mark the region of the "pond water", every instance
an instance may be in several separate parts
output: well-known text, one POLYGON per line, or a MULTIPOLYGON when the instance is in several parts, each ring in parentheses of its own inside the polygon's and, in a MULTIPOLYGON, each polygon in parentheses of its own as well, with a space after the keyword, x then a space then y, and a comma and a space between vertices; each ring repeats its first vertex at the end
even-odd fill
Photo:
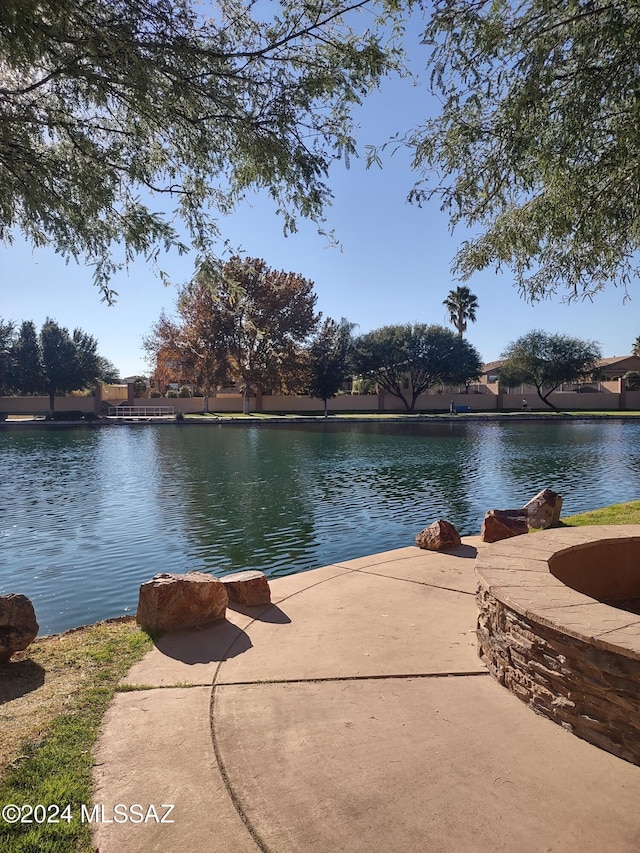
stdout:
POLYGON ((486 509, 520 506, 542 488, 551 487, 564 496, 563 514, 571 514, 616 502, 640 499, 640 422, 493 423, 281 425, 277 427, 149 425, 122 425, 109 428, 2 432, 0 436, 0 593, 21 592, 32 598, 43 634, 135 611, 139 585, 159 572, 207 571, 217 575, 255 567, 275 577, 414 543, 415 533, 441 516, 451 521, 463 535, 478 533, 486 509))

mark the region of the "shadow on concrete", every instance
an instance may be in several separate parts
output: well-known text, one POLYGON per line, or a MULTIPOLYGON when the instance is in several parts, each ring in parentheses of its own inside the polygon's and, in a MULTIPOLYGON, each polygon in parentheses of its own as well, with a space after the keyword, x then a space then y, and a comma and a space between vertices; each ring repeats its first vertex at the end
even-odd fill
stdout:
POLYGON ((228 607, 239 613, 252 618, 257 621, 279 624, 287 624, 291 623, 291 619, 276 605, 269 605, 260 610, 257 606, 248 606, 230 602, 228 607))
POLYGON ((41 665, 29 659, 0 665, 0 705, 25 695, 37 689, 43 685, 45 680, 45 670, 41 665))
POLYGON ((216 662, 220 662, 236 656, 248 650, 252 645, 249 637, 242 629, 225 619, 221 619, 202 627, 173 632, 164 635, 155 641, 155 645, 162 654, 187 664, 198 664, 216 662))
POLYGON ((454 548, 448 549, 441 553, 448 555, 470 559, 475 559, 478 553, 477 548, 466 544, 462 544, 454 548))

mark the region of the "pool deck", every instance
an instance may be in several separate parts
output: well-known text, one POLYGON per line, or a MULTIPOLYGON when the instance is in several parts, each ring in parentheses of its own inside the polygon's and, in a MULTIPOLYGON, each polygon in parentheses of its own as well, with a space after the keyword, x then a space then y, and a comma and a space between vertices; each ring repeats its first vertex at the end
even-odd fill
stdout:
POLYGON ((271 853, 514 853, 637 852, 640 848, 640 768, 586 743, 528 708, 492 678, 476 654, 475 556, 485 546, 472 536, 445 555, 407 547, 271 581, 272 606, 228 611, 227 618, 204 628, 165 636, 128 674, 127 684, 143 689, 119 692, 108 710, 97 747, 94 802, 104 809, 104 822, 97 824, 94 840, 100 853, 246 853, 265 850, 271 853), (148 814, 146 822, 111 822, 114 804, 137 804, 148 814))

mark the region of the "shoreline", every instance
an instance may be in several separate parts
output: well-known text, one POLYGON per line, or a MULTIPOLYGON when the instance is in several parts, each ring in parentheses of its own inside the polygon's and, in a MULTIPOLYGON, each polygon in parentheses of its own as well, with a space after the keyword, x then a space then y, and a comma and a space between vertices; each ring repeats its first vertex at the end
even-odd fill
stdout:
POLYGON ((419 423, 493 422, 503 423, 521 422, 572 422, 602 420, 618 421, 637 420, 640 416, 639 411, 627 411, 604 410, 600 413, 575 411, 503 412, 476 412, 455 414, 443 413, 373 413, 369 415, 355 414, 342 414, 330 415, 326 418, 322 415, 311 415, 252 413, 248 415, 207 413, 203 414, 190 413, 182 419, 177 420, 175 415, 167 416, 119 418, 99 418, 95 420, 49 421, 41 417, 0 420, 0 432, 27 429, 55 430, 74 428, 100 428, 135 425, 222 426, 226 424, 252 426, 318 424, 419 423))

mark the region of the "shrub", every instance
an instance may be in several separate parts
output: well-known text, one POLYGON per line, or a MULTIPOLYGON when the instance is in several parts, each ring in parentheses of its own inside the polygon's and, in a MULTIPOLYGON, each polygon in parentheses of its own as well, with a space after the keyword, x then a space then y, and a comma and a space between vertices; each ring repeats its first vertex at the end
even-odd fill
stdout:
POLYGON ((183 386, 179 389, 178 396, 181 398, 190 398, 192 395, 191 389, 187 386, 183 386))
POLYGON ((629 371, 622 376, 626 383, 626 388, 629 390, 640 390, 640 372, 636 371, 629 371))
POLYGON ((66 411, 60 411, 54 412, 48 416, 48 419, 56 421, 66 421, 83 420, 84 413, 80 410, 68 410, 66 411))

